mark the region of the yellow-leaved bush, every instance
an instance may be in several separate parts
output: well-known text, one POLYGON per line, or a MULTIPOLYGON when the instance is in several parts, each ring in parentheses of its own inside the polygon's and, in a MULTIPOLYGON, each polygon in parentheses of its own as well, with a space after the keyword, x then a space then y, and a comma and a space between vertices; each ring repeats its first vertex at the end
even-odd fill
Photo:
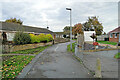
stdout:
POLYGON ((31 39, 31 43, 35 43, 44 42, 45 43, 53 40, 53 38, 51 34, 48 34, 46 35, 42 33, 38 35, 30 34, 29 34, 31 39))
POLYGON ((44 43, 48 42, 47 39, 46 35, 42 33, 38 35, 40 42, 46 42, 44 43))
POLYGON ((52 41, 53 39, 52 35, 51 34, 47 34, 46 36, 48 41, 52 41))

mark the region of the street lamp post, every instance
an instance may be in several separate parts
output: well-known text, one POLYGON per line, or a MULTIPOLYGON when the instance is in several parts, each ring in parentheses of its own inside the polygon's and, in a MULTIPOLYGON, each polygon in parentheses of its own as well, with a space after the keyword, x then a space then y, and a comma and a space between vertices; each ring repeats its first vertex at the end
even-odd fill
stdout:
POLYGON ((65 9, 70 11, 70 38, 71 48, 71 52, 72 50, 72 17, 71 13, 72 9, 71 8, 67 8, 65 9))

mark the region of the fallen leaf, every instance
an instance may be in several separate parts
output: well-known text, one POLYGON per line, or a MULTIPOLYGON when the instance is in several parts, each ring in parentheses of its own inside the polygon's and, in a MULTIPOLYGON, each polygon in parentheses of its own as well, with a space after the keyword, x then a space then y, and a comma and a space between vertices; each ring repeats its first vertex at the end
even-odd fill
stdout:
POLYGON ((41 64, 44 64, 44 62, 41 62, 41 64))

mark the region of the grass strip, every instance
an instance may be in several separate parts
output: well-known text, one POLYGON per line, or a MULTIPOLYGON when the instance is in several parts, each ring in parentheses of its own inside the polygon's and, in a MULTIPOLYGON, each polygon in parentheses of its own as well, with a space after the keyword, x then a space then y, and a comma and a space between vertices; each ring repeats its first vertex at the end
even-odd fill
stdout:
POLYGON ((120 53, 116 53, 118 54, 115 54, 114 58, 119 59, 120 59, 120 53))
POLYGON ((74 54, 75 50, 75 44, 77 42, 72 43, 72 51, 71 50, 70 46, 71 44, 67 45, 67 51, 71 52, 73 52, 74 54))
POLYGON ((73 43, 72 44, 72 51, 70 49, 70 45, 71 44, 67 45, 67 50, 68 52, 72 52, 73 53, 72 56, 80 62, 80 64, 84 64, 82 65, 93 75, 95 75, 95 72, 86 67, 82 60, 78 57, 76 56, 75 56, 74 52, 75 54, 75 43, 77 42, 73 43))
POLYGON ((117 43, 116 42, 104 41, 96 41, 99 43, 112 45, 117 45, 117 43))

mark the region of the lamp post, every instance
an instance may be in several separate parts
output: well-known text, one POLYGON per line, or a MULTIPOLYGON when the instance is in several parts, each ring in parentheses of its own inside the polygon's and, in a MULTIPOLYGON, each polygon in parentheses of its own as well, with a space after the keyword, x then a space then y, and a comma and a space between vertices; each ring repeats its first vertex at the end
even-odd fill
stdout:
POLYGON ((67 8, 65 9, 70 11, 70 38, 71 48, 71 52, 72 50, 72 19, 71 15, 72 17, 71 13, 72 9, 71 8, 67 8))

